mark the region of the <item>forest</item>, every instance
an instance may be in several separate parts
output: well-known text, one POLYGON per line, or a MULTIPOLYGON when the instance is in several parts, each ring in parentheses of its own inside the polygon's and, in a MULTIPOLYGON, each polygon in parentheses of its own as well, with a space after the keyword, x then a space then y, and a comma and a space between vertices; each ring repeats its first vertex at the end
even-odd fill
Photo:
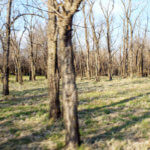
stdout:
POLYGON ((5 150, 28 150, 32 149, 49 150, 150 150, 150 46, 149 42, 150 38, 150 22, 149 18, 150 10, 150 2, 146 0, 44 0, 0 0, 0 149, 5 150))

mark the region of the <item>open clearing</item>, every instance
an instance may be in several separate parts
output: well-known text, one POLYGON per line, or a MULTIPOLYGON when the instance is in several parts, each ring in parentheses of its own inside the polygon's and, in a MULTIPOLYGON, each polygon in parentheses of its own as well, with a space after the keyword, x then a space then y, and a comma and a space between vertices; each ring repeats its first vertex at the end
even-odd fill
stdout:
MULTIPOLYGON (((100 83, 93 80, 77 80, 79 96, 79 117, 80 129, 82 144, 79 150, 104 150, 148 150, 150 147, 150 78, 142 78, 126 79, 116 78, 112 81, 108 81, 106 77, 102 77, 100 83)), ((53 150, 58 149, 62 149, 64 145, 64 128, 62 119, 56 122, 49 121, 48 116, 49 103, 47 95, 47 82, 44 77, 38 77, 37 81, 33 82, 28 81, 26 77, 23 85, 20 85, 14 81, 14 77, 11 77, 10 82, 10 96, 4 98, 0 94, 0 150, 23 150, 38 149, 44 150, 48 149, 53 150)), ((2 91, 2 84, 0 84, 0 91, 2 91)))

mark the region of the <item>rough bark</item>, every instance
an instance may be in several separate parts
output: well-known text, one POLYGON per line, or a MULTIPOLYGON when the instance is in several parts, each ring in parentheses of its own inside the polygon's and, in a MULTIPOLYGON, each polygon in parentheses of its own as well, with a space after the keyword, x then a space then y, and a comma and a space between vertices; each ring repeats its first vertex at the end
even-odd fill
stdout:
POLYGON ((60 48, 61 46, 61 64, 62 82, 62 86, 63 92, 62 90, 63 104, 63 112, 64 120, 66 131, 66 145, 67 149, 76 149, 77 145, 81 144, 80 143, 79 127, 78 123, 78 119, 77 108, 78 102, 77 89, 75 80, 75 76, 74 59, 72 43, 72 24, 73 14, 72 16, 66 19, 60 19, 59 26, 60 48))
POLYGON ((3 57, 3 95, 9 95, 9 56, 10 46, 10 42, 11 26, 11 12, 12 4, 12 0, 10 0, 8 1, 7 16, 6 31, 6 37, 4 41, 3 57))
MULTIPOLYGON (((55 13, 49 13, 48 33, 48 59, 47 68, 48 86, 50 88, 48 88, 50 104, 49 118, 55 120, 59 118, 60 118, 61 114, 60 108, 59 93, 59 76, 58 65, 57 48, 57 28, 56 17, 55 13)), ((55 8, 54 0, 49 0, 48 2, 49 12, 52 12, 51 7, 53 7, 55 8)))

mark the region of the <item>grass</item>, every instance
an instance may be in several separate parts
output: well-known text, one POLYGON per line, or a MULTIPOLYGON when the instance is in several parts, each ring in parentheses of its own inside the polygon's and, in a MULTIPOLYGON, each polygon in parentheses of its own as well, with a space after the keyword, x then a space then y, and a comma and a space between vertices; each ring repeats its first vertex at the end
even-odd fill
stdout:
MULTIPOLYGON (((113 81, 108 81, 106 77, 102 77, 100 82, 95 82, 95 80, 81 80, 77 79, 78 90, 79 94, 79 121, 82 144, 79 150, 91 150, 95 149, 102 150, 134 150, 132 149, 141 150, 146 150, 150 149, 150 82, 150 78, 145 78, 123 79, 115 77, 113 81)), ((0 92, 0 149, 5 150, 21 150, 26 149, 59 150, 63 149, 64 145, 65 135, 63 120, 53 122, 48 119, 48 114, 49 104, 47 90, 47 82, 44 77, 38 77, 36 82, 30 82, 27 77, 24 77, 25 80, 22 86, 15 82, 15 78, 11 75, 10 82, 10 95, 4 98, 0 92)), ((2 84, 0 84, 0 91, 2 91, 2 84)))

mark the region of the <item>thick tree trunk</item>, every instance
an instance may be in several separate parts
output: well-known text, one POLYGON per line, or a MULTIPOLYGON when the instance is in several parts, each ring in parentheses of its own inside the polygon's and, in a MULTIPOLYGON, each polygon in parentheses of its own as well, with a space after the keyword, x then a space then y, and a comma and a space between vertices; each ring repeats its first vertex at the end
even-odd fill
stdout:
MULTIPOLYGON (((61 115, 60 110, 59 91, 59 77, 58 66, 57 49, 57 30, 56 17, 54 13, 49 13, 49 17, 48 32, 48 59, 47 70, 48 84, 49 90, 48 88, 50 104, 49 118, 53 119, 54 120, 59 119, 61 115)), ((54 0, 49 0, 48 2, 49 12, 52 12, 51 7, 53 7, 55 8, 54 0)))
POLYGON ((9 56, 10 46, 10 42, 11 26, 11 12, 12 4, 12 0, 9 0, 8 3, 7 13, 7 17, 6 32, 6 37, 4 45, 3 54, 3 95, 9 95, 9 56))
POLYGON ((78 103, 77 89, 76 85, 75 76, 74 59, 72 44, 72 17, 73 19, 72 15, 70 18, 59 20, 59 32, 61 52, 61 62, 62 82, 62 86, 63 108, 63 112, 64 120, 66 131, 66 144, 67 148, 72 149, 72 150, 76 148, 76 146, 80 144, 80 139, 79 130, 77 109, 78 103))

